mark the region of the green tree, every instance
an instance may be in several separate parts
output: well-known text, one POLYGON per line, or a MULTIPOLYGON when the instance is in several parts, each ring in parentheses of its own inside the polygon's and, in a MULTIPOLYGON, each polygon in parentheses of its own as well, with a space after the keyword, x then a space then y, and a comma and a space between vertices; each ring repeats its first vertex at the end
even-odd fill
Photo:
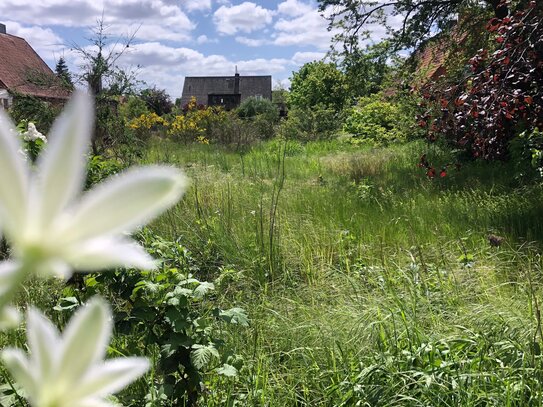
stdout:
POLYGON ((72 77, 70 73, 67 65, 64 58, 62 57, 61 56, 57 62, 55 69, 56 76, 60 79, 63 85, 64 86, 69 89, 73 89, 74 85, 73 84, 72 77))
MULTIPOLYGON (((440 31, 446 30, 467 10, 477 10, 481 13, 492 14, 500 19, 509 15, 510 1, 499 0, 395 0, 386 2, 362 0, 318 0, 320 11, 331 10, 328 16, 330 28, 339 28, 341 32, 335 39, 344 44, 344 52, 349 53, 356 49, 360 48, 360 39, 366 39, 371 31, 371 25, 385 26, 389 29, 390 39, 395 49, 407 49, 417 47, 421 42, 440 31), (393 16, 396 22, 400 16, 400 23, 399 28, 391 27, 389 20, 393 16)), ((516 7, 527 2, 527 0, 516 0, 512 7, 516 7)))
POLYGON ((351 97, 354 99, 370 95, 379 92, 387 75, 391 72, 392 67, 389 61, 392 55, 392 53, 389 42, 383 42, 378 44, 366 47, 365 49, 355 49, 351 52, 341 55, 337 53, 333 56, 337 58, 340 67, 344 73, 351 97))
POLYGON ((145 101, 148 109, 153 112, 160 116, 172 112, 173 104, 169 96, 164 89, 159 89, 155 87, 145 89, 140 92, 140 98, 145 101))
POLYGON ((339 70, 334 63, 327 63, 320 61, 316 61, 304 64, 298 72, 294 72, 291 81, 290 93, 288 95, 288 101, 290 106, 303 109, 309 109, 318 105, 338 111, 342 110, 347 100, 348 94, 348 88, 345 75, 339 70))
POLYGON ((108 81, 112 84, 121 84, 126 87, 126 80, 131 75, 120 75, 121 80, 119 80, 119 73, 116 62, 129 47, 135 36, 136 31, 129 37, 120 39, 109 35, 103 17, 97 21, 97 25, 92 33, 92 37, 87 40, 94 46, 90 47, 72 44, 72 48, 82 59, 80 79, 87 84, 90 91, 95 96, 96 116, 94 133, 92 139, 92 148, 94 155, 98 154, 124 138, 124 124, 119 116, 118 107, 118 94, 111 94, 107 86, 108 81))

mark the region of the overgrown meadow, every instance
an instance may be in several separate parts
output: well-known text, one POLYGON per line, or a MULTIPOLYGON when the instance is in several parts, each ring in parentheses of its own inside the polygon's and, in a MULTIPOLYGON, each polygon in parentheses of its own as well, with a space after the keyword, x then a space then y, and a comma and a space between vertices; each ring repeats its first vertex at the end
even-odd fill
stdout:
POLYGON ((242 156, 213 146, 178 147, 164 141, 154 145, 145 160, 180 164, 186 167, 193 184, 184 201, 151 227, 152 233, 182 242, 198 265, 198 275, 217 284, 212 303, 246 309, 250 326, 231 325, 223 329, 224 339, 236 356, 238 373, 235 377, 206 373, 202 405, 536 405, 541 403, 539 298, 540 292, 541 186, 525 185, 509 176, 511 169, 504 163, 469 164, 449 171, 446 177, 430 180, 417 164, 419 154, 426 151, 434 162, 448 162, 447 152, 420 142, 386 148, 352 148, 333 142, 299 143, 274 141, 261 144, 242 156), (492 238, 502 238, 498 247, 492 238))
MULTIPOLYGON (((98 292, 109 300, 115 310, 115 338, 109 349, 110 356, 143 355, 150 357, 153 371, 115 399, 124 405, 144 406, 254 406, 374 406, 539 405, 542 401, 540 304, 541 290, 542 186, 536 182, 526 182, 510 162, 470 162, 448 168, 446 176, 430 178, 418 162, 422 153, 438 167, 455 159, 449 149, 420 141, 382 147, 362 146, 335 140, 302 142, 278 138, 255 143, 241 151, 203 142, 185 143, 154 136, 138 159, 141 164, 160 163, 183 167, 192 182, 184 200, 136 236, 154 257, 163 259, 157 272, 114 271, 75 277, 66 283, 33 281, 19 300, 40 305, 61 327, 78 305, 98 292)), ((118 161, 95 157, 90 162, 89 184, 120 170, 118 161)), ((2 405, 25 405, 20 394, 4 373, 2 405)), ((2 342, 23 345, 22 329, 3 336, 2 342)))

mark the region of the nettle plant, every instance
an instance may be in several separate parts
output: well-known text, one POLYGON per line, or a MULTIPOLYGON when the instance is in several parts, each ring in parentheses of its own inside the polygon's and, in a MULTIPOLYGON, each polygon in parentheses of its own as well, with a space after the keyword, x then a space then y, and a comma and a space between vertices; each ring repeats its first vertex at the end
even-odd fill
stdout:
POLYGON ((240 308, 223 309, 210 305, 209 300, 215 293, 214 283, 197 280, 200 269, 189 250, 176 241, 168 241, 144 229, 138 236, 149 253, 162 260, 156 269, 142 271, 130 270, 90 275, 85 279, 80 290, 69 286, 64 290, 68 296, 62 299, 57 309, 68 312, 80 302, 80 298, 100 293, 115 300, 116 349, 124 354, 147 354, 153 359, 153 380, 148 387, 147 394, 135 392, 124 394, 123 400, 129 404, 131 399, 138 406, 144 398, 149 406, 186 406, 195 405, 202 396, 205 379, 218 375, 225 379, 235 377, 243 366, 243 359, 231 351, 223 339, 224 333, 222 329, 227 323, 247 327, 248 320, 244 310, 240 308))
MULTIPOLYGON (((180 170, 168 167, 152 167, 131 169, 98 185, 81 195, 85 178, 85 155, 93 126, 93 109, 90 97, 78 92, 51 129, 47 146, 34 163, 19 152, 24 149, 12 130, 16 127, 0 110, 0 227, 11 248, 10 259, 0 263, 0 324, 2 329, 17 326, 20 317, 17 309, 10 304, 29 276, 69 278, 75 272, 127 267, 150 270, 158 264, 140 245, 126 235, 147 222, 178 201, 186 188, 187 180, 180 170)), ((2 361, 29 403, 35 407, 67 407, 114 406, 105 399, 145 373, 150 366, 146 358, 134 357, 103 360, 111 335, 113 317, 109 306, 102 298, 95 297, 77 311, 62 333, 38 310, 30 308, 25 316, 28 354, 21 350, 8 348, 2 351, 2 361)))

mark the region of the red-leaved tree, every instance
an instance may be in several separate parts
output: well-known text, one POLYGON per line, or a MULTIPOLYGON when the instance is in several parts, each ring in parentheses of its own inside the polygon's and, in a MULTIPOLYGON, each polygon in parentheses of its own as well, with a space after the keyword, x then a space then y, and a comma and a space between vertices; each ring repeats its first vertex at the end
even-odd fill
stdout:
MULTIPOLYGON (((507 157, 509 142, 522 131, 543 130, 543 1, 528 1, 525 7, 502 19, 494 18, 485 27, 494 35, 495 46, 494 50, 480 50, 469 62, 470 73, 458 84, 444 88, 430 84, 423 91, 425 113, 419 117, 419 125, 428 129, 428 136, 431 141, 443 136, 458 146, 468 151, 476 158, 491 159, 502 159, 507 157)), ((502 0, 503 4, 509 4, 508 0, 502 0)))

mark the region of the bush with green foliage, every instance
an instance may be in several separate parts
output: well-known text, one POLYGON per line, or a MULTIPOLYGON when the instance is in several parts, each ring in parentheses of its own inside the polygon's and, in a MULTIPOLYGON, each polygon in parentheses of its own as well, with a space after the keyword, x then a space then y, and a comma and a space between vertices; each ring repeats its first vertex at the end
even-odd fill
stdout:
POLYGON ((291 140, 309 141, 314 140, 324 140, 332 138, 335 133, 341 129, 343 120, 341 112, 337 112, 332 108, 328 108, 323 105, 318 105, 311 109, 292 108, 289 112, 288 118, 282 122, 279 132, 285 138, 291 140))
POLYGON ((290 93, 288 95, 288 101, 290 108, 309 109, 318 106, 322 106, 326 109, 332 109, 337 112, 342 110, 348 98, 348 85, 344 74, 332 63, 327 63, 320 61, 315 61, 302 66, 298 72, 294 72, 291 81, 290 93))
POLYGON ((253 97, 249 97, 238 107, 237 112, 238 116, 247 122, 252 123, 256 130, 260 139, 268 139, 274 136, 275 130, 275 126, 279 120, 279 113, 277 108, 269 99, 258 99, 253 97))
POLYGON ((401 132, 399 128, 402 121, 402 115, 398 106, 390 102, 384 100, 378 95, 360 98, 358 104, 349 110, 343 129, 344 131, 353 135, 352 142, 376 145, 386 145, 390 143, 405 140, 405 135, 401 132))
POLYGON ((48 133, 53 121, 60 112, 60 107, 56 106, 32 96, 22 95, 18 94, 14 96, 12 107, 10 107, 10 115, 16 123, 25 120, 29 122, 33 122, 38 130, 44 134, 48 133))
POLYGON ((122 114, 126 121, 129 121, 144 114, 150 113, 146 103, 143 99, 139 97, 134 95, 130 95, 125 102, 120 105, 119 109, 121 114, 122 114))
POLYGON ((118 161, 113 159, 109 159, 99 155, 94 155, 89 158, 87 165, 87 173, 85 185, 85 189, 89 189, 92 185, 97 184, 101 182, 107 178, 116 174, 122 171, 126 167, 118 161))
POLYGON ((241 103, 237 110, 238 116, 243 119, 252 118, 258 115, 265 115, 269 117, 274 120, 278 120, 278 113, 277 109, 274 104, 270 100, 261 98, 259 100, 255 97, 249 97, 241 103))
POLYGON ((535 176, 543 179, 543 131, 539 131, 537 128, 532 131, 527 130, 521 133, 519 136, 512 139, 509 145, 509 149, 511 158, 516 165, 518 176, 526 178, 531 178, 535 176))

